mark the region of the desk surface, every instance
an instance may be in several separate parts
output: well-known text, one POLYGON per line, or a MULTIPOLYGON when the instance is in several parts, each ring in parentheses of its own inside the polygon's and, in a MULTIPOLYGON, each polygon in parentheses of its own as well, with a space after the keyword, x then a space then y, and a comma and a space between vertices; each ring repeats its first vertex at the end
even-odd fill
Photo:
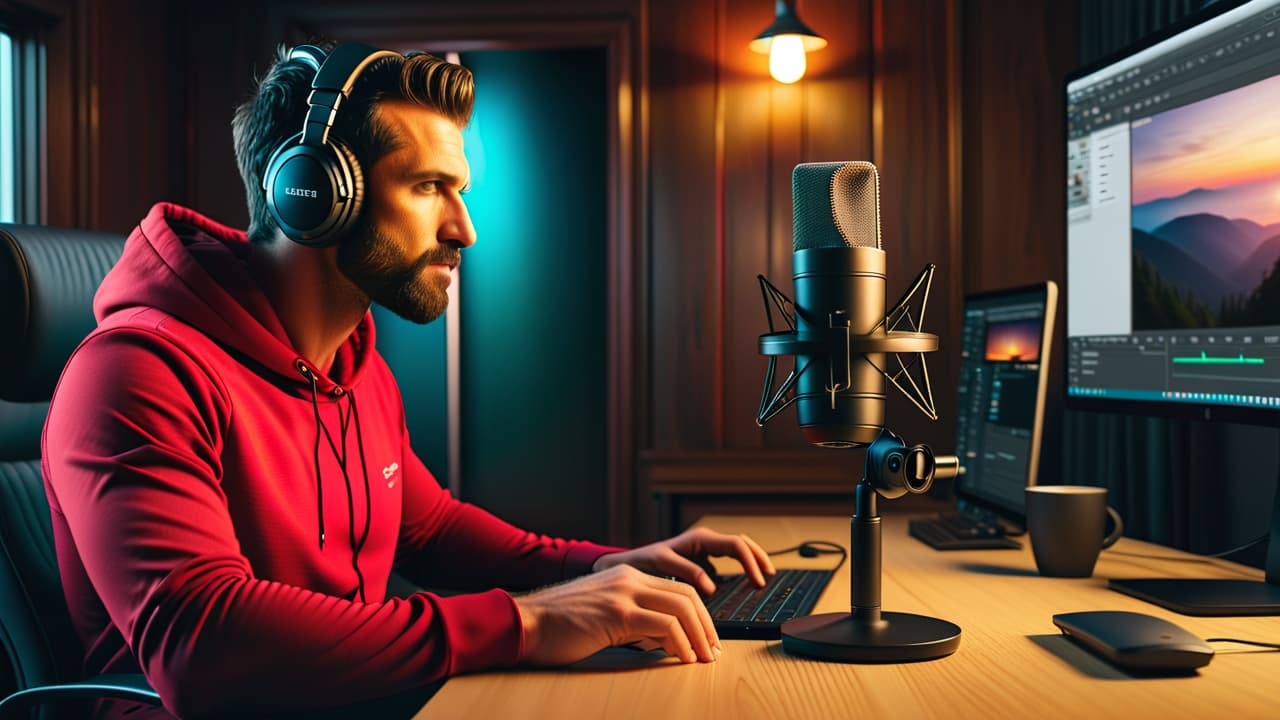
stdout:
MULTIPOLYGON (((1206 561, 1173 550, 1125 538, 1101 555, 1091 579, 1039 578, 1027 539, 1022 550, 935 551, 908 536, 905 516, 885 516, 883 609, 931 615, 957 623, 963 632, 958 652, 940 660, 898 665, 860 665, 817 662, 786 656, 779 641, 724 640, 725 652, 717 663, 683 665, 660 654, 611 649, 567 669, 495 672, 452 678, 416 717, 420 719, 473 717, 622 718, 763 718, 907 717, 914 718, 1089 718, 1130 717, 1259 718, 1280 716, 1280 652, 1215 642, 1216 657, 1194 677, 1131 678, 1062 637, 1050 620, 1054 613, 1090 610, 1130 610, 1167 618, 1201 637, 1231 637, 1280 643, 1280 617, 1207 618, 1184 616, 1106 589, 1107 577, 1210 577, 1262 579, 1261 571, 1222 561, 1206 561), (1157 560, 1134 556, 1144 554, 1196 560, 1157 560)), ((699 523, 725 531, 749 533, 770 550, 817 538, 848 544, 848 517, 752 517, 708 516, 699 523)), ((846 563, 821 598, 815 612, 847 611, 849 601, 849 575, 846 563)), ((779 567, 830 567, 832 556, 804 560, 793 554, 775 559, 779 567)))

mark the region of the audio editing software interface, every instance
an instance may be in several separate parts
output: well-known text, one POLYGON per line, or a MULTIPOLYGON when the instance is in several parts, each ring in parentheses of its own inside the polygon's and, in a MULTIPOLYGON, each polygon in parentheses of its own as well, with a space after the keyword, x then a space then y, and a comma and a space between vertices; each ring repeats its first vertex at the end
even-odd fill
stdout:
POLYGON ((972 298, 966 301, 962 333, 961 362, 957 418, 957 453, 966 472, 958 481, 965 492, 1007 508, 1021 508, 1028 474, 1035 422, 1045 313, 1044 291, 1010 296, 1004 295, 988 299, 972 298))
POLYGON ((1130 400, 1151 400, 1202 402, 1261 407, 1280 407, 1280 378, 1276 374, 1280 361, 1280 328, 1225 329, 1194 331, 1167 330, 1122 336, 1076 337, 1068 341, 1068 380, 1070 393, 1130 400))

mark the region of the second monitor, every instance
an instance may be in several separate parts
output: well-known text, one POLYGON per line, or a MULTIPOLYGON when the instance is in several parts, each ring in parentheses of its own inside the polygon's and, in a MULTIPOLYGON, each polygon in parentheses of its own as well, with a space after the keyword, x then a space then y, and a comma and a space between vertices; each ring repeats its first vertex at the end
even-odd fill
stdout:
POLYGON ((955 453, 960 459, 962 473, 956 481, 957 512, 910 522, 911 535, 938 549, 1015 548, 1020 545, 1004 536, 1005 523, 1021 527, 1024 522, 1024 487, 1036 483, 1041 444, 1048 365, 1057 301, 1057 285, 1051 281, 1030 286, 968 295, 965 300, 960 352, 961 364, 958 386, 955 453))

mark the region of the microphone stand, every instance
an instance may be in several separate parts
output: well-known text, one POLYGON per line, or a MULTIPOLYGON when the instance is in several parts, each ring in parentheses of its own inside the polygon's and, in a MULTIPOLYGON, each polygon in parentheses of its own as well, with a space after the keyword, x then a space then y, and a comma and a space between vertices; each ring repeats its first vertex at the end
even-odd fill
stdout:
POLYGON ((845 662, 890 663, 936 659, 952 654, 959 645, 961 628, 951 622, 927 616, 881 611, 881 520, 877 506, 879 494, 890 500, 907 493, 927 493, 935 477, 948 478, 957 475, 959 464, 957 456, 935 456, 927 445, 920 444, 908 447, 892 430, 885 428, 867 450, 864 475, 855 488, 855 511, 851 518, 850 556, 851 608, 849 613, 829 613, 798 618, 782 624, 782 646, 790 654, 845 662))
MULTIPOLYGON (((926 265, 897 304, 885 313, 882 300, 886 264, 877 238, 875 245, 822 245, 829 237, 818 232, 818 246, 798 247, 793 257, 797 304, 759 275, 770 332, 759 337, 759 352, 769 358, 756 422, 762 426, 791 404, 796 404, 799 423, 809 443, 829 447, 867 447, 864 475, 855 488, 855 511, 850 523, 851 612, 808 616, 784 622, 781 629, 784 652, 820 659, 849 662, 892 663, 947 657, 957 649, 962 629, 948 621, 920 615, 881 611, 881 527, 877 495, 889 499, 928 491, 935 477, 955 477, 960 466, 956 456, 936 457, 927 445, 908 446, 883 423, 883 381, 890 381, 930 419, 937 419, 924 354, 938 349, 938 336, 921 330, 934 266, 926 265), (773 386, 777 357, 795 356, 795 366, 776 391, 773 386), (774 321, 775 309, 787 328, 780 331, 774 321), (912 369, 919 367, 920 383, 913 378, 912 369), (904 363, 903 354, 918 358, 904 363)), ((842 236, 844 231, 832 226, 830 232, 842 236)), ((878 218, 878 205, 869 212, 878 218)))

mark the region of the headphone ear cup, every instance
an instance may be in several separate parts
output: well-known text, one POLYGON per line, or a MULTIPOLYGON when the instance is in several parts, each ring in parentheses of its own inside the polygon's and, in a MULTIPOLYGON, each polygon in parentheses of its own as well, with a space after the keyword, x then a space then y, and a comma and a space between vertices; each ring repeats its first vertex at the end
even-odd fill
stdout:
POLYGON ((272 158, 264 175, 263 188, 268 209, 284 234, 292 240, 307 247, 325 247, 335 244, 353 225, 362 203, 363 187, 362 173, 353 153, 334 137, 321 147, 297 144, 299 135, 285 142, 272 158))
POLYGON ((362 168, 354 153, 340 139, 331 137, 329 143, 335 156, 345 167, 345 174, 349 184, 349 193, 342 207, 334 209, 341 214, 336 218, 334 227, 325 234, 331 238, 324 244, 333 245, 343 239, 356 225, 363 207, 364 181, 362 168))

